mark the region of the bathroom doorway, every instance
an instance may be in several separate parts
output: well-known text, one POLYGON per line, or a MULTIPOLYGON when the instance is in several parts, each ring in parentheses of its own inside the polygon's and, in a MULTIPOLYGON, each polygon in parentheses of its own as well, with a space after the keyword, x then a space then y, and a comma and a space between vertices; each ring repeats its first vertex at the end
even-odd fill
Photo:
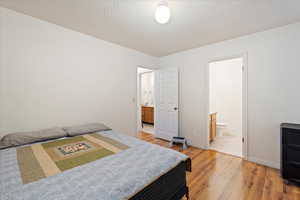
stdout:
POLYGON ((137 120, 138 131, 142 131, 142 132, 151 134, 155 134, 154 121, 155 104, 154 101, 154 72, 153 70, 141 67, 137 67, 137 86, 138 84, 137 92, 138 90, 137 99, 137 120))
POLYGON ((211 62, 209 64, 209 132, 208 136, 209 144, 209 149, 228 154, 240 157, 243 157, 243 143, 244 139, 243 128, 243 75, 244 61, 243 57, 229 59, 211 62))

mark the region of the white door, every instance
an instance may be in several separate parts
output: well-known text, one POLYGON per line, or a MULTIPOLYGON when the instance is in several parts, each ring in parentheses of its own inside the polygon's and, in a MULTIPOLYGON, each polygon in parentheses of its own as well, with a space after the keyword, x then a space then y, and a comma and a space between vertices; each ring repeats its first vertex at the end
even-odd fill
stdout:
POLYGON ((155 130, 155 135, 156 137, 168 140, 175 136, 178 136, 178 77, 178 68, 169 68, 165 69, 155 70, 155 130))

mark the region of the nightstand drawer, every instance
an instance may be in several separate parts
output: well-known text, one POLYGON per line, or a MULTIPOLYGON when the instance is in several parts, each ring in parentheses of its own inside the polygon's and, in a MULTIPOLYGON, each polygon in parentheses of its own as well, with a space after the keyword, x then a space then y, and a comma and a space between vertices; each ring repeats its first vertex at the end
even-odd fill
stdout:
POLYGON ((288 130, 285 136, 286 138, 286 144, 289 144, 287 145, 291 144, 298 145, 300 146, 300 135, 299 131, 297 132, 295 132, 288 130))
POLYGON ((288 162, 286 167, 286 171, 287 177, 300 180, 300 162, 288 162))
POLYGON ((284 123, 280 124, 281 130, 281 174, 283 178, 292 182, 296 182, 299 183, 300 181, 300 124, 284 123))
POLYGON ((287 145, 286 153, 287 157, 287 162, 293 161, 298 162, 300 163, 300 145, 287 145))

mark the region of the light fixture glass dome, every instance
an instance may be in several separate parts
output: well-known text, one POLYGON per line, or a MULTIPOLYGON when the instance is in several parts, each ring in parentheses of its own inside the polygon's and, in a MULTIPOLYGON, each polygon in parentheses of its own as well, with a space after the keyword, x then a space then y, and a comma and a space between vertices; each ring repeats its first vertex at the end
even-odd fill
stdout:
POLYGON ((155 18, 158 23, 163 24, 167 23, 170 20, 171 14, 170 8, 169 8, 167 3, 165 2, 163 2, 159 4, 156 10, 155 14, 155 18))

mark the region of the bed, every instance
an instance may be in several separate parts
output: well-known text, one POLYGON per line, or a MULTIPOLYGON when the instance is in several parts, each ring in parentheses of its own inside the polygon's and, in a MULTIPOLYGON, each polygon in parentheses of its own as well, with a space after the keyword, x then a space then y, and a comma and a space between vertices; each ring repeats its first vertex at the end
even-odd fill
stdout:
POLYGON ((185 194, 188 198, 188 188, 186 182, 186 171, 191 171, 191 160, 185 155, 175 151, 142 141, 136 138, 117 133, 111 130, 106 130, 81 135, 64 137, 7 148, 0 150, 0 199, 3 200, 68 200, 72 199, 85 200, 117 200, 121 199, 140 200, 180 200, 185 194))

